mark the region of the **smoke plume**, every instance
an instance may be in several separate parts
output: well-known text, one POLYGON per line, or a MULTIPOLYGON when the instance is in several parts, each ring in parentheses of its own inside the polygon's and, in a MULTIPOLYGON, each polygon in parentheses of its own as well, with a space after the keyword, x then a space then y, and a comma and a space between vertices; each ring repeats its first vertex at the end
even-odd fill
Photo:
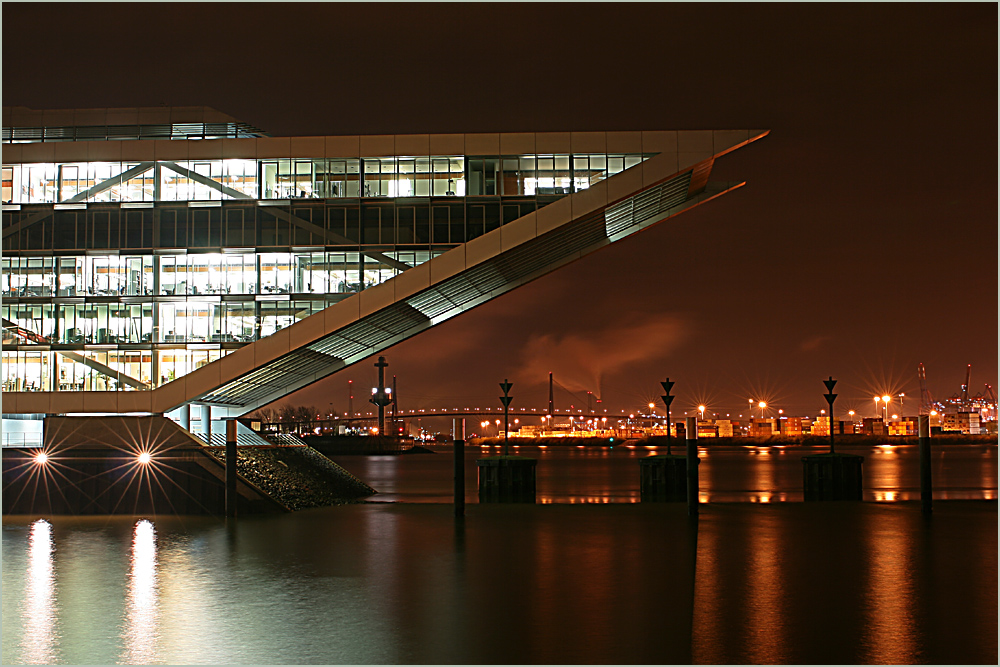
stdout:
POLYGON ((593 391, 599 395, 602 376, 617 372, 629 364, 659 360, 676 348, 689 334, 689 326, 679 318, 665 315, 635 315, 607 322, 606 328, 579 334, 573 333, 562 336, 548 334, 532 336, 526 343, 518 375, 524 382, 546 381, 549 371, 553 372, 555 380, 569 391, 593 391))

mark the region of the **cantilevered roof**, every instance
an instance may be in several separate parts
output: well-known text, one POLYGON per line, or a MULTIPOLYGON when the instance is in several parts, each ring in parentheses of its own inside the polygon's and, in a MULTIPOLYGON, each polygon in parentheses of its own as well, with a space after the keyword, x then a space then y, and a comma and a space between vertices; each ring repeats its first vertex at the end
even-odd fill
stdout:
MULTIPOLYGON (((4 143, 43 143, 83 141, 104 142, 111 140, 153 140, 216 137, 245 138, 267 136, 262 130, 209 107, 149 107, 36 110, 25 107, 13 107, 3 106, 2 111, 2 139, 4 143)), ((81 161, 88 160, 85 150, 68 151, 81 161)), ((5 155, 5 164, 12 164, 10 155, 5 155)))
POLYGON ((766 135, 768 131, 714 131, 704 155, 681 159, 676 152, 664 152, 591 187, 565 197, 340 302, 155 390, 138 392, 80 392, 4 394, 4 413, 129 412, 166 412, 188 403, 211 403, 232 416, 250 412, 472 308, 603 247, 743 185, 743 183, 709 183, 708 178, 716 158, 766 135))

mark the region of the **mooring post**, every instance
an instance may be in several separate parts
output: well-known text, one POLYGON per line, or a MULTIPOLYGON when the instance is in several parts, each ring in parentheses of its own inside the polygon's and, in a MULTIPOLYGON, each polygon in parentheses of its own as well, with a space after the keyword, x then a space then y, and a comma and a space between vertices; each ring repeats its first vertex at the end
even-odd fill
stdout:
POLYGON ((227 517, 237 517, 237 472, 236 468, 237 460, 237 423, 236 419, 231 418, 226 420, 225 479, 225 508, 227 517))
POLYGON ((456 517, 464 516, 465 498, 465 469, 464 460, 465 438, 465 419, 453 419, 454 469, 454 512, 456 517))
POLYGON ((923 514, 930 514, 932 510, 932 483, 930 449, 931 441, 929 415, 918 415, 918 436, 920 487, 921 507, 923 514))
POLYGON ((686 422, 686 455, 688 516, 698 516, 698 500, 699 486, 697 437, 698 431, 697 417, 687 417, 686 422))

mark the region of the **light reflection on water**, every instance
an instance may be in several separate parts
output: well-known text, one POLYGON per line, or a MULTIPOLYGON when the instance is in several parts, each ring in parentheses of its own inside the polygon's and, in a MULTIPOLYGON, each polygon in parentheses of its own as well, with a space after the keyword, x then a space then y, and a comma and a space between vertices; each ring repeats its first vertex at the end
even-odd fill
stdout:
POLYGON ((415 503, 352 505, 267 517, 244 517, 235 522, 160 518, 137 522, 112 518, 29 522, 13 517, 4 518, 4 587, 25 592, 20 614, 3 615, 3 662, 231 664, 288 662, 313 664, 596 663, 688 664, 995 662, 997 508, 975 503, 937 505, 932 522, 921 521, 918 508, 878 503, 715 504, 692 525, 681 504, 505 506, 468 506, 465 520, 455 521, 448 506, 415 503), (104 639, 81 648, 80 636, 105 631, 104 639), (103 591, 104 606, 91 604, 95 592, 103 591))
MULTIPOLYGON (((645 448, 537 446, 522 445, 519 453, 537 459, 536 499, 542 504, 640 503, 638 461, 650 454, 645 448)), ((827 447, 715 447, 706 444, 699 449, 699 502, 739 502, 774 503, 803 501, 802 456, 825 452, 827 447)), ((372 499, 378 502, 451 502, 454 470, 451 445, 430 445, 435 453, 400 457, 332 456, 337 462, 381 492, 372 499)), ((997 447, 949 445, 931 451, 935 499, 994 499, 997 494, 997 447)), ((919 459, 917 446, 855 447, 839 445, 838 452, 864 455, 863 500, 886 502, 919 500, 919 459)), ((466 503, 477 503, 477 459, 496 452, 465 449, 466 503)), ((683 452, 683 448, 674 447, 676 453, 683 452)))
POLYGON ((122 630, 123 650, 120 661, 127 664, 146 664, 157 661, 158 626, 157 563, 157 550, 155 530, 152 523, 144 519, 135 524, 132 544, 131 565, 128 582, 125 623, 122 630))
POLYGON ((747 657, 752 664, 780 664, 790 662, 782 649, 785 645, 784 633, 786 612, 784 608, 785 594, 784 588, 785 580, 782 570, 782 537, 780 533, 781 525, 768 517, 764 517, 763 525, 756 526, 750 533, 748 576, 748 626, 746 631, 747 657))
POLYGON ((55 590, 55 577, 53 561, 53 552, 52 525, 43 518, 32 523, 30 530, 28 553, 28 566, 26 577, 25 595, 22 605, 22 620, 21 661, 27 664, 48 664, 56 662, 58 654, 56 650, 57 632, 55 590))
POLYGON ((913 663, 916 655, 914 609, 915 603, 913 574, 916 570, 913 561, 913 532, 906 527, 893 524, 884 525, 872 524, 865 529, 868 583, 863 587, 866 593, 865 606, 866 621, 861 642, 867 653, 864 661, 868 664, 900 664, 913 663))

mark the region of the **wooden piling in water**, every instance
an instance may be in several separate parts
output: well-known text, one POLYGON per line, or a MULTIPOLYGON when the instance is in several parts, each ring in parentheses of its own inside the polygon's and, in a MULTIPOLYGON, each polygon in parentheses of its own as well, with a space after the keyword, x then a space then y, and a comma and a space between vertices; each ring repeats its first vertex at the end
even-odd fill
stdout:
POLYGON ((698 501, 699 485, 697 436, 698 432, 697 417, 688 417, 686 421, 686 447, 687 469, 687 492, 688 516, 698 516, 698 501))
POLYGON ((236 518, 237 512, 237 421, 233 419, 226 419, 225 478, 225 502, 226 516, 236 518))
POLYGON ((929 415, 918 415, 918 441, 921 508, 924 514, 931 514, 933 510, 932 505, 932 483, 930 449, 931 445, 929 415))

